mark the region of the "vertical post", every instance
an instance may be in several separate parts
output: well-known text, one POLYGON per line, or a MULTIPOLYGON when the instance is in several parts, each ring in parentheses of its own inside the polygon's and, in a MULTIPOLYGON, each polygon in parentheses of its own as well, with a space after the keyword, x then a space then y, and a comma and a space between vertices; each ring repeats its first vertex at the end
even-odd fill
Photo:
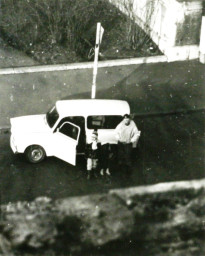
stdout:
POLYGON ((98 59, 100 43, 100 39, 101 27, 101 23, 97 23, 96 35, 95 52, 94 60, 93 75, 92 87, 91 98, 94 99, 96 95, 96 81, 97 73, 98 63, 98 59))
POLYGON ((200 39, 199 52, 199 59, 201 63, 205 64, 205 16, 202 16, 201 31, 200 39))

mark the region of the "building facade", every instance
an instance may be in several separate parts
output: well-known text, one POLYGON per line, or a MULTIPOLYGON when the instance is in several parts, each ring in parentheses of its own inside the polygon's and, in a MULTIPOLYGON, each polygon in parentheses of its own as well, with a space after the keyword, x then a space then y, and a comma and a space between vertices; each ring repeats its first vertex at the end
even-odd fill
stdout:
POLYGON ((205 2, 205 0, 108 0, 113 4, 117 6, 120 10, 131 17, 142 28, 149 34, 153 41, 157 44, 159 48, 167 57, 169 61, 180 60, 195 59, 200 57, 200 51, 205 55, 205 49, 200 41, 204 41, 205 33, 202 33, 205 28, 202 24, 203 9, 205 2))

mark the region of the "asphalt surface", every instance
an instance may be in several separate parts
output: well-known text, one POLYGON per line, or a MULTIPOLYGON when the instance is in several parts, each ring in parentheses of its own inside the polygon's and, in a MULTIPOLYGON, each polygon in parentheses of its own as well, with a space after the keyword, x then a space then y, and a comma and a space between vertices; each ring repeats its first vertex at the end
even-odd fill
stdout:
POLYGON ((47 196, 55 199, 72 196, 106 192, 112 188, 118 188, 149 184, 154 184, 160 182, 197 179, 201 178, 205 176, 204 160, 204 145, 205 141, 204 134, 204 111, 190 111, 171 114, 160 114, 149 116, 135 116, 134 119, 142 133, 137 150, 133 152, 133 168, 132 172, 129 176, 126 170, 120 169, 115 162, 112 168, 112 175, 110 179, 98 178, 91 180, 86 180, 85 161, 84 157, 78 157, 77 166, 74 167, 54 157, 47 158, 44 162, 37 164, 32 164, 27 162, 23 155, 14 155, 9 146, 9 134, 1 134, 0 139, 0 187, 1 203, 5 203, 17 201, 32 200, 37 197, 42 196, 47 196))
MULTIPOLYGON (((182 62, 147 64, 104 68, 98 69, 97 88, 97 98, 106 98, 127 100, 131 107, 131 111, 135 115, 134 119, 138 127, 142 132, 137 149, 133 154, 133 172, 129 177, 126 170, 118 168, 117 163, 114 163, 111 180, 99 179, 88 181, 85 176, 85 159, 82 157, 78 159, 78 166, 74 167, 54 157, 48 158, 43 162, 35 165, 28 163, 22 155, 14 155, 9 146, 9 134, 0 134, 0 202, 5 203, 26 200, 30 201, 39 196, 47 196, 55 199, 71 196, 105 192, 112 188, 116 188, 150 184, 169 181, 198 179, 205 176, 205 153, 204 149, 205 141, 205 125, 204 121, 205 97, 205 66, 195 61, 186 61, 182 62)), ((90 86, 92 79, 92 70, 71 70, 62 72, 50 72, 4 76, 0 76, 0 126, 8 126, 10 117, 24 115, 43 113, 59 98, 90 98, 90 86)), ((5 68, 8 58, 1 54, 1 59, 5 68)), ((12 53, 8 65, 16 58, 12 53)), ((24 55, 22 60, 25 65, 29 65, 26 59, 24 55)))

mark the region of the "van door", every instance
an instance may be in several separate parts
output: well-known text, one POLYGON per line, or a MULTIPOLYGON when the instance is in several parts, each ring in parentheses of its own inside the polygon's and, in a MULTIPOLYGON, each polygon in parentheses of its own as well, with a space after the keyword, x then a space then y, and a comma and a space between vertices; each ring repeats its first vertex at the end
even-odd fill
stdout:
POLYGON ((78 142, 80 134, 80 127, 72 123, 68 122, 64 122, 54 133, 53 142, 53 155, 58 158, 67 162, 73 165, 76 165, 76 149, 78 142))

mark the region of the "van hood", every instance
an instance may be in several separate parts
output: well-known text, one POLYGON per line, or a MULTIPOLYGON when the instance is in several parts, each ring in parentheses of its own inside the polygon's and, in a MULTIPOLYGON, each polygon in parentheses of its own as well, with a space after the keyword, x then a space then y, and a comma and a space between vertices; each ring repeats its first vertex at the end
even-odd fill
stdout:
POLYGON ((11 131, 12 133, 17 131, 33 132, 45 132, 49 130, 50 130, 50 128, 47 123, 45 114, 40 114, 42 115, 34 115, 24 116, 12 118, 10 119, 11 125, 11 131))

